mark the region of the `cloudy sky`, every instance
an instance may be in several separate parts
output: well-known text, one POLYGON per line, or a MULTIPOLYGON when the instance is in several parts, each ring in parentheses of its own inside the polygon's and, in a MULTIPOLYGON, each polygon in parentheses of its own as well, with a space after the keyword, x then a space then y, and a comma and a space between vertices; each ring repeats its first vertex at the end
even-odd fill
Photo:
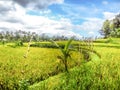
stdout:
POLYGON ((104 20, 108 19, 112 19, 116 14, 120 13, 120 0, 0 0, 0 31, 4 30, 22 30, 35 32, 40 33, 45 33, 53 35, 63 35, 70 36, 75 35, 79 37, 84 36, 99 36, 99 34, 98 32, 100 29, 104 20))

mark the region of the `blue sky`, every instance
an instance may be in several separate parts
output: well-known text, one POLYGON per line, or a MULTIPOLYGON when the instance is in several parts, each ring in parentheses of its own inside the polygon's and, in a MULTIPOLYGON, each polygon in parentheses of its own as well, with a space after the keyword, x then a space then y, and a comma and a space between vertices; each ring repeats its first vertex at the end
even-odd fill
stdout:
POLYGON ((104 20, 109 19, 109 20, 113 19, 116 14, 120 13, 120 0, 25 0, 12 0, 8 1, 2 0, 0 2, 0 12, 1 10, 0 17, 0 22, 1 26, 0 27, 0 31, 3 30, 17 30, 21 29, 22 30, 35 32, 40 33, 44 33, 54 35, 59 35, 72 36, 76 35, 77 37, 86 36, 84 37, 91 36, 100 36, 99 31, 101 28, 104 21, 104 20))

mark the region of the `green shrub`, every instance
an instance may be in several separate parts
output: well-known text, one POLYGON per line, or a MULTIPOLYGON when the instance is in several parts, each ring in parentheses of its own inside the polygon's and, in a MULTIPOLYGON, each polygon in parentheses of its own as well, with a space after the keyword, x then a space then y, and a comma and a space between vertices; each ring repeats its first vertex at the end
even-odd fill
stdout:
POLYGON ((16 43, 15 41, 15 46, 23 46, 23 42, 21 41, 17 41, 16 43))
MULTIPOLYGON (((47 48, 58 48, 58 47, 50 43, 33 43, 35 44, 31 44, 30 47, 34 47, 47 48)), ((65 45, 63 44, 59 44, 61 48, 64 48, 65 45)))

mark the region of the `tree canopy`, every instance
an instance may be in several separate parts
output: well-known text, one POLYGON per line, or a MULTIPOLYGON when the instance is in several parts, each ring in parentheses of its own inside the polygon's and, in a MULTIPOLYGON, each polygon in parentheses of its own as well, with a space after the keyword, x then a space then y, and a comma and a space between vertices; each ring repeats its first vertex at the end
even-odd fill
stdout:
POLYGON ((117 15, 116 15, 114 19, 110 20, 105 20, 103 24, 101 31, 100 29, 100 34, 104 36, 104 38, 112 37, 116 37, 120 38, 120 14, 119 14, 117 15))

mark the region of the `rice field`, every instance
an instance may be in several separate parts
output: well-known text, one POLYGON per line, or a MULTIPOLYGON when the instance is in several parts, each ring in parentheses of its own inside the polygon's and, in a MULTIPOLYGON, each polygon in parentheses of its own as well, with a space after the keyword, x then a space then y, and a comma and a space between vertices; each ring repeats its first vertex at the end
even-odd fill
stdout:
POLYGON ((93 57, 91 61, 87 63, 83 63, 81 66, 77 67, 75 67, 71 69, 69 74, 63 73, 56 76, 50 78, 46 80, 39 83, 33 85, 29 87, 29 90, 119 90, 120 88, 120 39, 112 39, 112 41, 108 42, 107 41, 109 40, 99 40, 94 43, 94 49, 101 54, 101 58, 100 60, 97 56, 93 55, 91 56, 93 57), (54 82, 55 81, 57 82, 54 82))
MULTIPOLYGON (((26 45, 22 47, 18 47, 14 48, 7 45, 3 46, 4 45, 0 45, 0 90, 28 90, 26 89, 33 90, 119 90, 120 86, 120 39, 116 39, 115 38, 111 39, 103 40, 101 39, 94 42, 94 49, 101 55, 101 59, 96 56, 97 55, 91 54, 92 58, 92 60, 88 62, 87 63, 83 62, 83 58, 81 54, 77 52, 73 52, 72 54, 72 58, 68 60, 68 65, 70 72, 65 74, 64 69, 64 65, 60 64, 60 60, 56 57, 61 54, 60 50, 51 48, 30 47, 30 51, 28 54, 27 58, 22 57, 26 54, 27 50, 27 43, 26 45)), ((76 43, 78 42, 73 42, 76 43)))
MULTIPOLYGON (((30 85, 32 85, 34 83, 42 81, 46 79, 51 76, 53 76, 59 73, 64 72, 64 68, 62 64, 60 64, 60 60, 56 57, 59 55, 61 55, 60 51, 58 49, 46 48, 30 47, 30 52, 28 54, 27 58, 22 57, 26 54, 27 49, 26 45, 25 47, 18 47, 14 48, 6 45, 4 46, 0 45, 0 89, 5 90, 11 90, 15 89, 17 90, 22 82, 24 85, 24 81, 30 85)), ((69 68, 71 68, 76 65, 80 64, 81 60, 80 61, 81 57, 80 54, 76 52, 72 53, 73 54, 71 55, 75 57, 71 59, 73 60, 69 60, 69 68)))

